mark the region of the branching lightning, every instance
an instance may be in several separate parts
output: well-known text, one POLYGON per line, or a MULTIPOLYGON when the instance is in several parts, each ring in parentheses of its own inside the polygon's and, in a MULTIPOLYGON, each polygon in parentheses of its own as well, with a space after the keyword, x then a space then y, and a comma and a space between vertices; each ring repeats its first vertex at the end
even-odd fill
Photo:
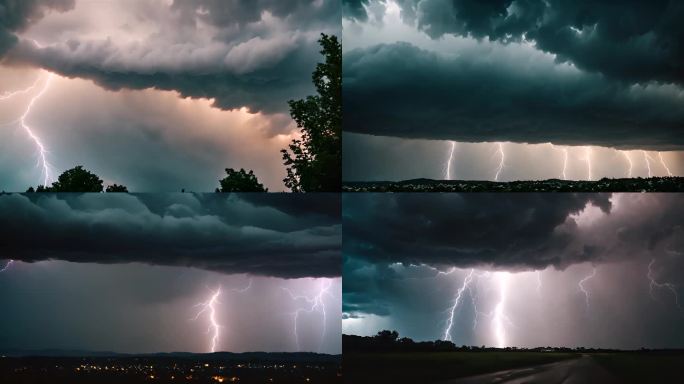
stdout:
MULTIPOLYGON (((443 340, 448 341, 452 341, 451 334, 451 329, 452 327, 456 309, 461 301, 464 292, 469 286, 473 279, 474 269, 471 269, 469 273, 464 280, 462 286, 457 290, 453 304, 449 311, 450 315, 447 321, 446 326, 444 333, 443 340)), ((474 303, 474 299, 471 292, 471 299, 474 303)), ((475 320, 476 325, 477 320, 475 320)))
POLYGON ((588 275, 582 279, 578 282, 578 286, 581 291, 585 296, 585 307, 587 311, 589 307, 589 302, 590 296, 589 292, 584 285, 587 281, 596 276, 596 270, 595 266, 592 270, 592 273, 588 275))
POLYGON ((14 262, 15 261, 11 259, 9 260, 8 260, 5 266, 1 269, 0 268, 0 272, 5 272, 14 262))
POLYGON ((541 275, 541 271, 539 270, 536 271, 536 275, 537 283, 536 288, 538 296, 541 296, 542 280, 541 275))
POLYGON ((498 181, 500 174, 502 171, 505 165, 505 155, 503 147, 503 143, 499 142, 498 144, 498 148, 497 152, 499 153, 500 159, 499 165, 496 172, 494 180, 498 181))
MULTIPOLYGON (((27 105, 25 110, 19 119, 17 120, 25 131, 36 147, 39 155, 39 165, 41 166, 43 175, 43 185, 47 185, 51 178, 51 166, 47 159, 47 155, 48 151, 40 139, 26 121, 27 118, 36 101, 45 94, 50 84, 53 74, 49 73, 41 91, 34 96, 33 96, 27 105)), ((0 97, 0 101, 6 100, 14 96, 31 92, 35 88, 36 88, 40 80, 40 77, 35 83, 28 88, 21 90, 4 94, 0 97)))
POLYGON ((201 303, 196 304, 195 307, 200 307, 200 310, 192 320, 196 320, 204 313, 209 311, 209 320, 210 324, 207 333, 213 333, 211 341, 210 350, 212 353, 216 351, 216 347, 220 336, 220 332, 221 326, 218 322, 216 318, 216 306, 219 302, 218 303, 218 299, 221 293, 221 287, 219 286, 216 291, 212 291, 210 298, 206 301, 201 303))
POLYGON ((661 164, 665 169, 668 175, 668 176, 672 177, 673 175, 671 171, 665 162, 661 152, 658 152, 658 154, 660 161, 661 164))
POLYGON ((455 141, 451 141, 450 144, 450 150, 445 172, 445 180, 451 180, 451 164, 453 160, 453 156, 455 151, 456 143, 455 141))
POLYGON ((650 282, 649 289, 650 294, 653 299, 657 300, 653 293, 654 287, 660 289, 664 288, 670 291, 673 295, 675 300, 675 304, 679 310, 684 312, 684 308, 680 305, 678 295, 676 288, 674 284, 668 282, 658 283, 654 277, 652 267, 656 260, 652 259, 648 266, 647 278, 648 278, 650 282))
POLYGON ((648 176, 649 178, 653 176, 652 173, 652 171, 650 163, 651 160, 655 160, 645 151, 642 151, 647 168, 648 172, 648 176))
POLYGON ((299 339, 298 327, 298 322, 300 313, 312 313, 317 312, 321 313, 322 319, 322 327, 321 340, 319 346, 319 351, 321 350, 327 331, 327 315, 324 300, 325 296, 332 296, 330 289, 332 285, 332 281, 323 278, 320 289, 316 295, 312 297, 294 294, 290 289, 283 287, 282 289, 287 292, 291 299, 296 301, 303 300, 310 306, 306 308, 298 308, 293 314, 293 328, 295 343, 298 351, 301 350, 299 339))
MULTIPOLYGON (((192 320, 195 321, 204 313, 208 312, 209 327, 206 333, 211 333, 212 337, 210 346, 210 350, 212 353, 216 351, 217 346, 220 339, 220 332, 222 327, 219 323, 216 317, 216 306, 221 303, 218 300, 222 292, 220 285, 215 291, 211 291, 211 294, 208 300, 204 302, 196 304, 194 307, 200 307, 200 310, 192 320)), ((250 279, 248 285, 243 288, 235 288, 228 291, 231 292, 243 293, 250 289, 252 285, 252 279, 250 279)))
POLYGON ((627 161, 629 166, 628 172, 628 176, 630 179, 633 175, 633 163, 630 157, 626 151, 621 151, 627 161))

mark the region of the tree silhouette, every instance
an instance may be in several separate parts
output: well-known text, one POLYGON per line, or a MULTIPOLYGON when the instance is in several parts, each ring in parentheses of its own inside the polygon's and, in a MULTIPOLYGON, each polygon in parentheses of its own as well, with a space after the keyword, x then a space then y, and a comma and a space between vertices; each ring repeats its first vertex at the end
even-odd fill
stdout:
MULTIPOLYGON (((27 191, 28 193, 35 192, 103 192, 103 180, 96 175, 83 168, 83 166, 77 166, 64 172, 59 176, 57 181, 53 182, 51 186, 39 186, 34 190, 31 186, 27 191)), ((114 184, 107 187, 106 192, 128 192, 127 187, 118 184, 114 184)))
POLYGON ((128 191, 127 187, 122 185, 114 184, 107 186, 106 190, 105 191, 109 193, 112 192, 123 192, 127 193, 128 191))
POLYGON ((238 171, 228 167, 226 170, 227 175, 224 179, 220 180, 220 188, 216 188, 216 192, 266 192, 268 191, 259 181, 251 169, 248 173, 242 168, 238 171))
POLYGON ((323 48, 321 54, 325 55, 325 63, 318 63, 312 77, 318 95, 308 96, 304 99, 289 102, 291 116, 302 131, 302 137, 291 142, 288 149, 281 150, 287 173, 284 184, 294 192, 329 191, 339 191, 341 187, 341 123, 342 49, 337 37, 321 34, 319 42, 323 48))

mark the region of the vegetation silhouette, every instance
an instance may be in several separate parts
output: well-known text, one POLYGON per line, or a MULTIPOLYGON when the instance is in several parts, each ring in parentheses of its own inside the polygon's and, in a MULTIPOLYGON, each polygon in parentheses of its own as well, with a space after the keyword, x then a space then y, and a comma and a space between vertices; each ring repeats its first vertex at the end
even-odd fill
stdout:
MULTIPOLYGON (((62 173, 55 182, 52 183, 52 186, 39 186, 35 189, 31 186, 27 191, 28 193, 37 192, 94 192, 98 193, 104 191, 103 180, 93 173, 83 168, 83 166, 79 165, 62 173)), ((107 187, 106 192, 128 192, 127 187, 118 184, 114 184, 107 187)))
POLYGON ((336 36, 321 35, 319 42, 323 48, 321 52, 325 57, 325 62, 317 64, 312 79, 318 94, 314 96, 308 96, 304 99, 289 102, 291 116, 302 131, 301 139, 294 139, 287 149, 281 150, 282 158, 287 169, 287 175, 283 182, 294 192, 332 192, 341 190, 341 130, 342 112, 341 108, 342 66, 342 47, 336 36))
POLYGON ((268 191, 259 181, 251 169, 248 173, 242 168, 238 171, 231 168, 226 169, 227 176, 219 181, 220 187, 216 189, 216 192, 266 192, 268 191))

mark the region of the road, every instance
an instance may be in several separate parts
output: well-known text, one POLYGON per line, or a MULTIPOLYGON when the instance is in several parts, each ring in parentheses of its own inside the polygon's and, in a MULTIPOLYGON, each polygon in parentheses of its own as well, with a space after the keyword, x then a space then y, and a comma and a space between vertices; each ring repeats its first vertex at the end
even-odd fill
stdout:
POLYGON ((593 358, 587 355, 584 355, 577 359, 542 365, 521 369, 503 371, 454 380, 443 381, 439 384, 487 384, 491 383, 520 384, 531 384, 535 383, 552 384, 590 384, 594 383, 607 384, 614 384, 619 382, 611 373, 595 362, 593 358))

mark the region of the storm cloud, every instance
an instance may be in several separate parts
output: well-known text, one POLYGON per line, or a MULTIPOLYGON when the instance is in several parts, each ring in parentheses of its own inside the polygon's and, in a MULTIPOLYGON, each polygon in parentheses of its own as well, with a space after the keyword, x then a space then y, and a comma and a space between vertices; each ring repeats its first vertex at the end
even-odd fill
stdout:
POLYGON ((344 254, 376 264, 427 265, 442 269, 450 267, 468 268, 473 267, 512 270, 535 270, 550 267, 561 269, 583 262, 604 263, 684 252, 684 244, 678 239, 684 230, 684 226, 681 195, 620 195, 617 201, 608 194, 540 194, 450 194, 348 195, 344 197, 344 254))
POLYGON ((341 225, 339 221, 340 196, 328 194, 297 196, 275 194, 260 196, 247 194, 229 195, 197 194, 103 195, 99 194, 29 195, 0 195, 0 232, 4 240, 0 243, 0 257, 27 262, 54 260, 111 264, 136 262, 157 265, 194 267, 228 274, 240 273, 287 278, 340 276, 341 225))
POLYGON ((227 3, 214 1, 175 1, 171 4, 155 0, 143 3, 127 1, 120 4, 136 17, 135 22, 146 21, 156 26, 151 30, 142 25, 134 26, 127 22, 116 27, 118 31, 104 30, 93 36, 82 33, 82 21, 68 19, 75 15, 86 14, 87 10, 78 8, 64 19, 70 21, 69 29, 60 31, 58 40, 42 34, 22 36, 5 58, 5 63, 34 65, 57 73, 65 77, 89 79, 108 90, 143 89, 175 90, 185 97, 213 99, 216 107, 224 109, 237 109, 245 107, 252 112, 283 112, 287 110, 287 100, 301 97, 312 91, 310 74, 320 56, 318 41, 321 33, 340 35, 340 3, 331 0, 286 2, 268 1, 236 1, 227 3))

